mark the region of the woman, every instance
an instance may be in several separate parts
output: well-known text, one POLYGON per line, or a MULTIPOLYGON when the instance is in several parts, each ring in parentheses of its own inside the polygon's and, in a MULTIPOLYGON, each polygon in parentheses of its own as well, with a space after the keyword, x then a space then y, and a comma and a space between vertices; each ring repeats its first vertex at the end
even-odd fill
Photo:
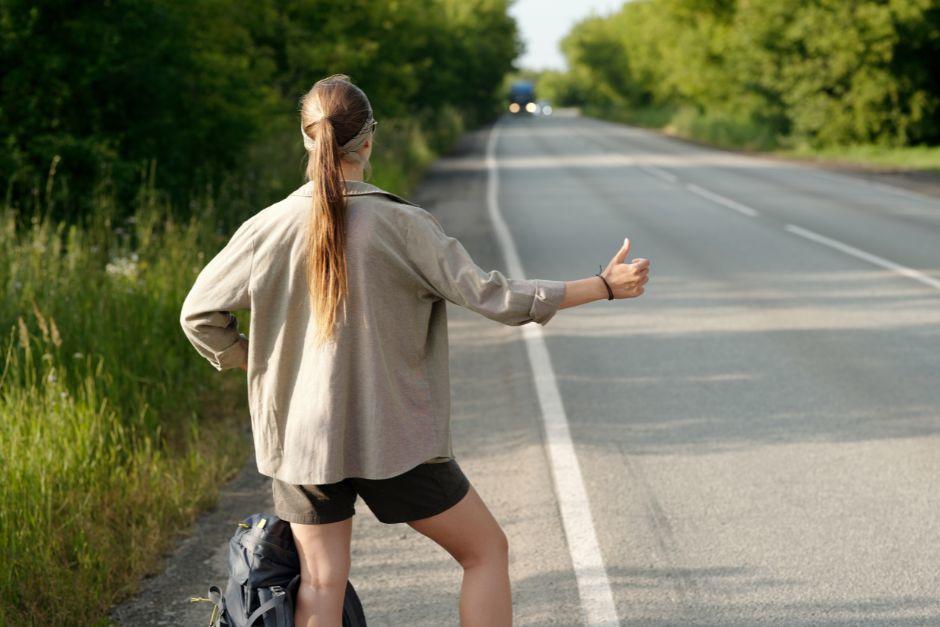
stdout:
POLYGON ((557 310, 605 298, 630 298, 642 294, 648 277, 648 260, 625 263, 628 240, 601 274, 574 281, 509 279, 497 271, 482 272, 458 240, 448 236, 430 212, 364 181, 376 127, 368 97, 343 74, 320 79, 300 101, 301 131, 308 155, 307 182, 286 198, 252 216, 239 227, 223 250, 205 266, 183 304, 180 321, 189 340, 217 369, 246 368, 253 435, 259 472, 271 477, 276 515, 290 522, 301 559, 301 586, 295 606, 296 625, 338 627, 350 562, 350 542, 355 500, 358 494, 382 523, 406 523, 447 550, 464 568, 459 610, 462 626, 510 626, 512 619, 507 537, 456 462, 451 445, 446 304, 448 300, 508 325, 546 324, 557 310), (238 331, 234 310, 250 309, 250 339, 238 331))

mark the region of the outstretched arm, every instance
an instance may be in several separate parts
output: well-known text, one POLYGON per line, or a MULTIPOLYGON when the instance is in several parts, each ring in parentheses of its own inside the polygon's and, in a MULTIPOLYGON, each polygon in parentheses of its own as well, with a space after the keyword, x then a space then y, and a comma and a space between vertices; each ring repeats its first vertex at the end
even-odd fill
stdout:
POLYGON ((507 325, 516 326, 535 321, 544 326, 555 314, 565 295, 566 285, 564 281, 541 279, 521 279, 509 278, 497 270, 486 272, 476 264, 460 241, 446 234, 437 219, 424 209, 407 216, 405 227, 406 244, 412 267, 427 290, 449 301, 507 325))

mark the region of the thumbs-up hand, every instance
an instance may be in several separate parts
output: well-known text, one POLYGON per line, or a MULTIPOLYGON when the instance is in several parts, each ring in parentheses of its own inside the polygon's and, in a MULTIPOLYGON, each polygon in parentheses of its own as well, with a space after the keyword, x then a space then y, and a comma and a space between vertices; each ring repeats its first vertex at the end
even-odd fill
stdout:
POLYGON ((649 267, 650 263, 648 259, 638 258, 625 262, 630 249, 630 239, 625 237, 623 245, 615 254, 601 275, 609 284, 615 299, 630 298, 640 296, 644 291, 644 285, 649 281, 649 267))

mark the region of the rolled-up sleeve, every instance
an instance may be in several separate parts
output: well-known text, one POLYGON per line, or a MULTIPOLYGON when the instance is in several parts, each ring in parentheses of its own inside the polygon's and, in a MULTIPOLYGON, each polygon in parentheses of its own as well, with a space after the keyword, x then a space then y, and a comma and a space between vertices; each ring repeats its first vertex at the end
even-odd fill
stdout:
POLYGON ((427 289, 440 297, 507 325, 516 326, 535 321, 543 326, 554 316, 565 296, 566 286, 564 281, 541 279, 521 279, 509 278, 496 270, 486 272, 476 264, 460 241, 446 234, 438 220, 428 211, 419 208, 407 216, 405 234, 408 255, 421 282, 427 289))
POLYGON ((254 248, 252 224, 250 220, 242 224, 226 245, 200 272, 183 303, 180 315, 180 323, 185 334, 195 349, 219 371, 240 366, 247 361, 249 337, 239 331, 238 321, 232 311, 250 309, 251 303, 249 287, 254 248))

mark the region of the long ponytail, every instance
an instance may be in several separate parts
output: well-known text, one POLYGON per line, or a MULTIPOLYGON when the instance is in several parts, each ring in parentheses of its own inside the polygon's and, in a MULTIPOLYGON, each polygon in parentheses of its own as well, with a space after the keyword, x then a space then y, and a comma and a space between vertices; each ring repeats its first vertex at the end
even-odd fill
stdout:
POLYGON ((316 337, 317 342, 329 341, 333 336, 338 307, 343 303, 345 319, 345 297, 348 291, 347 282, 345 217, 347 208, 342 163, 343 159, 361 163, 361 156, 342 147, 355 138, 363 140, 362 131, 367 121, 372 119, 371 105, 363 92, 349 81, 348 76, 338 74, 319 80, 301 100, 301 124, 308 156, 306 176, 312 183, 312 203, 307 232, 306 253, 306 271, 312 311, 317 324, 316 337))

